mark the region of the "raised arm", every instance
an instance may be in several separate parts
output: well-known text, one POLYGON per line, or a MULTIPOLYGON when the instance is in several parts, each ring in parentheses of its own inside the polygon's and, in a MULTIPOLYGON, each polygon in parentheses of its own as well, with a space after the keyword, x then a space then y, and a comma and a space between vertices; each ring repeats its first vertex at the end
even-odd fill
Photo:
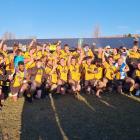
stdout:
POLYGON ((81 65, 84 57, 84 55, 81 51, 80 56, 80 58, 78 62, 79 65, 81 65))
POLYGON ((2 49, 2 47, 5 41, 3 38, 0 43, 0 49, 2 49))
POLYGON ((102 63, 104 63, 106 61, 105 56, 105 51, 103 49, 102 56, 102 63))
POLYGON ((71 61, 72 55, 69 55, 67 63, 68 67, 69 66, 71 65, 71 61))
POLYGON ((29 50, 31 48, 36 41, 36 39, 33 39, 29 45, 29 50))
POLYGON ((42 55, 44 55, 46 44, 43 44, 42 51, 42 55))

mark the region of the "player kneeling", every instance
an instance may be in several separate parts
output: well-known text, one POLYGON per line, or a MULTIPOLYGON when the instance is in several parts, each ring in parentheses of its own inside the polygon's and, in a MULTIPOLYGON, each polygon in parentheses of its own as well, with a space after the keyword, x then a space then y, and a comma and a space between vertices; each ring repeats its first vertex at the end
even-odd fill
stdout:
POLYGON ((42 61, 41 60, 37 60, 36 63, 36 68, 33 73, 34 77, 34 79, 31 84, 31 92, 32 94, 35 98, 40 99, 42 95, 43 84, 45 76, 45 71, 43 67, 42 66, 42 61))
POLYGON ((87 56, 86 61, 83 65, 83 71, 85 78, 84 77, 85 82, 84 87, 87 94, 91 94, 93 92, 91 91, 95 89, 96 78, 95 80, 95 74, 97 73, 97 69, 95 64, 92 64, 93 59, 91 58, 93 57, 88 57, 87 56))
POLYGON ((135 87, 136 93, 135 94, 136 96, 140 96, 140 62, 138 62, 137 67, 134 72, 133 74, 133 78, 135 81, 135 87))
POLYGON ((58 65, 57 64, 55 60, 49 59, 48 58, 45 70, 45 74, 46 84, 46 92, 51 93, 56 93, 57 89, 58 78, 56 77, 58 77, 57 74, 57 70, 56 70, 58 65))
POLYGON ((103 67, 102 63, 100 59, 99 59, 97 60, 96 60, 95 64, 97 68, 96 69, 97 73, 95 75, 96 82, 94 84, 96 92, 96 96, 99 98, 101 98, 100 93, 103 92, 103 91, 106 87, 108 80, 105 78, 103 78, 103 67))
POLYGON ((74 57, 70 56, 68 61, 69 71, 69 79, 68 79, 71 89, 77 99, 79 96, 79 95, 81 88, 80 82, 81 72, 80 70, 81 66, 82 58, 80 58, 80 59, 77 63, 77 61, 76 57, 74 57))
POLYGON ((3 105, 2 104, 4 101, 5 96, 4 95, 4 87, 8 85, 5 84, 8 82, 8 84, 11 77, 7 74, 5 62, 5 58, 3 54, 1 52, 0 55, 0 111, 3 105))
POLYGON ((27 71, 26 71, 24 66, 24 62, 20 62, 18 63, 18 67, 17 69, 13 75, 11 86, 11 90, 12 96, 14 101, 17 101, 18 97, 22 97, 25 91, 27 91, 29 87, 28 80, 28 76, 27 71))
POLYGON ((66 60, 62 58, 60 59, 60 63, 57 68, 58 78, 58 82, 57 93, 65 94, 66 92, 67 87, 68 89, 68 81, 67 83, 68 79, 68 67, 66 63, 66 60))
POLYGON ((134 79, 131 78, 127 76, 127 72, 129 71, 129 67, 125 64, 127 63, 124 63, 122 58, 118 59, 118 61, 115 65, 117 69, 116 76, 117 91, 120 93, 124 92, 125 93, 129 93, 127 94, 132 95, 132 93, 134 89, 135 83, 134 79))

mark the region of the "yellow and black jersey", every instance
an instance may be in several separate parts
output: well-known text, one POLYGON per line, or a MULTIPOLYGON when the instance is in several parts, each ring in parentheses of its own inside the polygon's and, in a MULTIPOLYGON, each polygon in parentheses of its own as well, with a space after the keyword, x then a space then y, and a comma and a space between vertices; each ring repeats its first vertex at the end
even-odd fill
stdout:
POLYGON ((38 68, 37 70, 36 68, 35 81, 36 82, 40 84, 42 83, 45 78, 45 72, 43 68, 38 68))
POLYGON ((65 66, 58 65, 57 69, 59 78, 60 79, 64 81, 67 81, 68 79, 68 70, 69 70, 68 66, 65 65, 65 66))
POLYGON ((105 70, 105 78, 107 78, 109 80, 113 80, 115 76, 116 68, 114 65, 110 65, 109 63, 105 62, 103 63, 105 70))
POLYGON ((117 54, 112 56, 115 61, 116 61, 120 58, 120 54, 117 54))
POLYGON ((52 74, 53 67, 49 66, 46 66, 45 71, 46 77, 47 79, 46 80, 52 83, 56 84, 58 80, 58 78, 57 71, 55 69, 52 74))
POLYGON ((42 56, 42 51, 37 51, 36 54, 36 59, 41 59, 43 55, 42 56))
POLYGON ((15 73, 17 74, 14 75, 13 83, 12 81, 13 84, 11 85, 14 87, 19 87, 23 84, 23 80, 24 80, 26 76, 25 75, 25 71, 21 72, 23 71, 19 71, 15 73))
MULTIPOLYGON (((30 69, 35 67, 36 62, 35 61, 31 62, 33 61, 29 61, 25 63, 25 65, 26 69, 30 69)), ((32 56, 28 53, 30 52, 25 52, 24 57, 25 59, 29 59, 30 60, 32 58, 36 59, 37 57, 36 53, 35 52, 32 56)))
POLYGON ((79 64, 73 65, 71 64, 69 67, 69 73, 70 79, 74 80, 75 81, 80 81, 81 74, 80 69, 80 65, 79 64))
POLYGON ((102 67, 98 67, 96 68, 97 72, 95 75, 95 79, 97 80, 101 80, 103 77, 103 68, 102 67))
POLYGON ((84 65, 83 63, 83 67, 85 78, 85 80, 91 80, 95 79, 95 73, 94 72, 96 68, 96 65, 92 64, 88 65, 86 62, 84 65))
POLYGON ((140 57, 140 53, 138 52, 130 51, 129 54, 129 58, 139 59, 140 57))
POLYGON ((133 74, 133 78, 136 79, 134 78, 139 77, 140 79, 140 70, 138 69, 136 69, 133 74))
POLYGON ((0 86, 3 86, 8 79, 8 74, 7 76, 5 68, 1 67, 0 70, 0 86))
POLYGON ((94 55, 91 49, 88 49, 88 51, 85 51, 84 54, 86 57, 91 56, 89 57, 94 57, 94 55))
POLYGON ((63 54, 63 50, 58 51, 60 52, 55 51, 52 53, 52 57, 56 57, 56 58, 60 59, 63 54))
POLYGON ((69 56, 73 54, 70 52, 66 52, 63 50, 61 50, 61 53, 60 58, 65 58, 63 59, 68 60, 69 56))

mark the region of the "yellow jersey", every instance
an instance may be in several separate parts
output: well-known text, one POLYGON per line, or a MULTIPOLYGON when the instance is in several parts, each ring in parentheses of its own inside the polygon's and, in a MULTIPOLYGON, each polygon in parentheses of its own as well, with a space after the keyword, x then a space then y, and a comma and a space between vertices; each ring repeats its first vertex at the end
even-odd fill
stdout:
POLYGON ((116 61, 120 58, 120 54, 115 54, 117 55, 113 55, 113 59, 116 61))
POLYGON ((140 58, 140 53, 138 52, 130 51, 129 54, 130 59, 131 58, 138 59, 140 58))
POLYGON ((80 75, 81 77, 80 69, 80 65, 79 64, 73 65, 71 64, 69 67, 69 73, 70 71, 69 75, 70 73, 70 78, 75 81, 80 81, 80 75))
POLYGON ((60 58, 65 58, 63 59, 68 60, 69 56, 73 53, 69 52, 68 53, 63 50, 61 50, 61 53, 60 58))
POLYGON ((52 74, 51 72, 53 68, 47 66, 45 69, 45 70, 47 77, 48 78, 50 78, 46 80, 48 80, 52 83, 56 84, 58 80, 57 73, 56 69, 52 74))
POLYGON ((94 70, 96 69, 96 65, 92 64, 88 65, 86 62, 84 65, 83 63, 84 70, 85 74, 84 72, 85 76, 85 80, 91 80, 95 79, 95 75, 94 70))
MULTIPOLYGON (((36 63, 34 62, 30 62, 30 61, 25 64, 26 69, 29 69, 34 68, 36 63)), ((30 56, 29 52, 25 52, 24 57, 26 59, 31 59, 31 57, 36 58, 37 58, 36 53, 33 54, 33 56, 30 56)))
POLYGON ((35 82, 39 83, 40 84, 41 84, 44 77, 44 70, 42 68, 38 68, 40 69, 37 69, 37 72, 35 78, 35 82))
POLYGON ((21 86, 25 77, 25 72, 18 71, 15 76, 13 82, 13 87, 17 87, 21 86))
POLYGON ((135 72, 135 76, 138 77, 140 77, 140 70, 138 68, 135 72))
POLYGON ((110 80, 113 80, 115 76, 114 73, 115 75, 116 67, 115 66, 108 64, 110 63, 104 62, 104 64, 103 64, 105 68, 105 77, 110 80))
POLYGON ((103 77, 103 68, 101 67, 97 67, 97 73, 95 75, 95 79, 98 80, 102 79, 103 77))
POLYGON ((94 56, 92 50, 90 48, 86 53, 85 51, 85 56, 88 56, 93 57, 94 56))
POLYGON ((57 70, 59 75, 59 79, 64 80, 62 81, 67 81, 68 79, 68 69, 69 71, 68 66, 64 66, 58 65, 57 70))

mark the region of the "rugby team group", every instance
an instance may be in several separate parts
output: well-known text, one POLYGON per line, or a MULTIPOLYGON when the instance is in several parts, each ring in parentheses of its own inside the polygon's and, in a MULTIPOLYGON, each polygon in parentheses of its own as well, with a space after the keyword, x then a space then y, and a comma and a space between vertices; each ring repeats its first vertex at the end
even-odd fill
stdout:
POLYGON ((39 99, 48 95, 49 94, 56 95, 72 94, 75 98, 79 98, 80 93, 87 94, 95 94, 97 98, 101 98, 101 94, 104 94, 105 91, 113 93, 115 92, 121 94, 122 92, 130 95, 131 96, 140 96, 140 53, 138 43, 135 42, 133 46, 129 49, 123 46, 119 48, 112 48, 109 46, 92 49, 92 47, 87 44, 77 45, 76 49, 71 51, 70 45, 66 44, 63 47, 60 40, 55 45, 55 49, 50 51, 51 45, 50 43, 39 44, 36 40, 32 40, 28 45, 26 51, 24 51, 20 48, 18 43, 13 43, 13 52, 8 52, 7 47, 5 40, 0 41, 0 105, 2 108, 2 103, 4 102, 6 95, 14 99, 12 100, 17 102, 18 98, 25 97, 30 103, 35 99, 39 99))

